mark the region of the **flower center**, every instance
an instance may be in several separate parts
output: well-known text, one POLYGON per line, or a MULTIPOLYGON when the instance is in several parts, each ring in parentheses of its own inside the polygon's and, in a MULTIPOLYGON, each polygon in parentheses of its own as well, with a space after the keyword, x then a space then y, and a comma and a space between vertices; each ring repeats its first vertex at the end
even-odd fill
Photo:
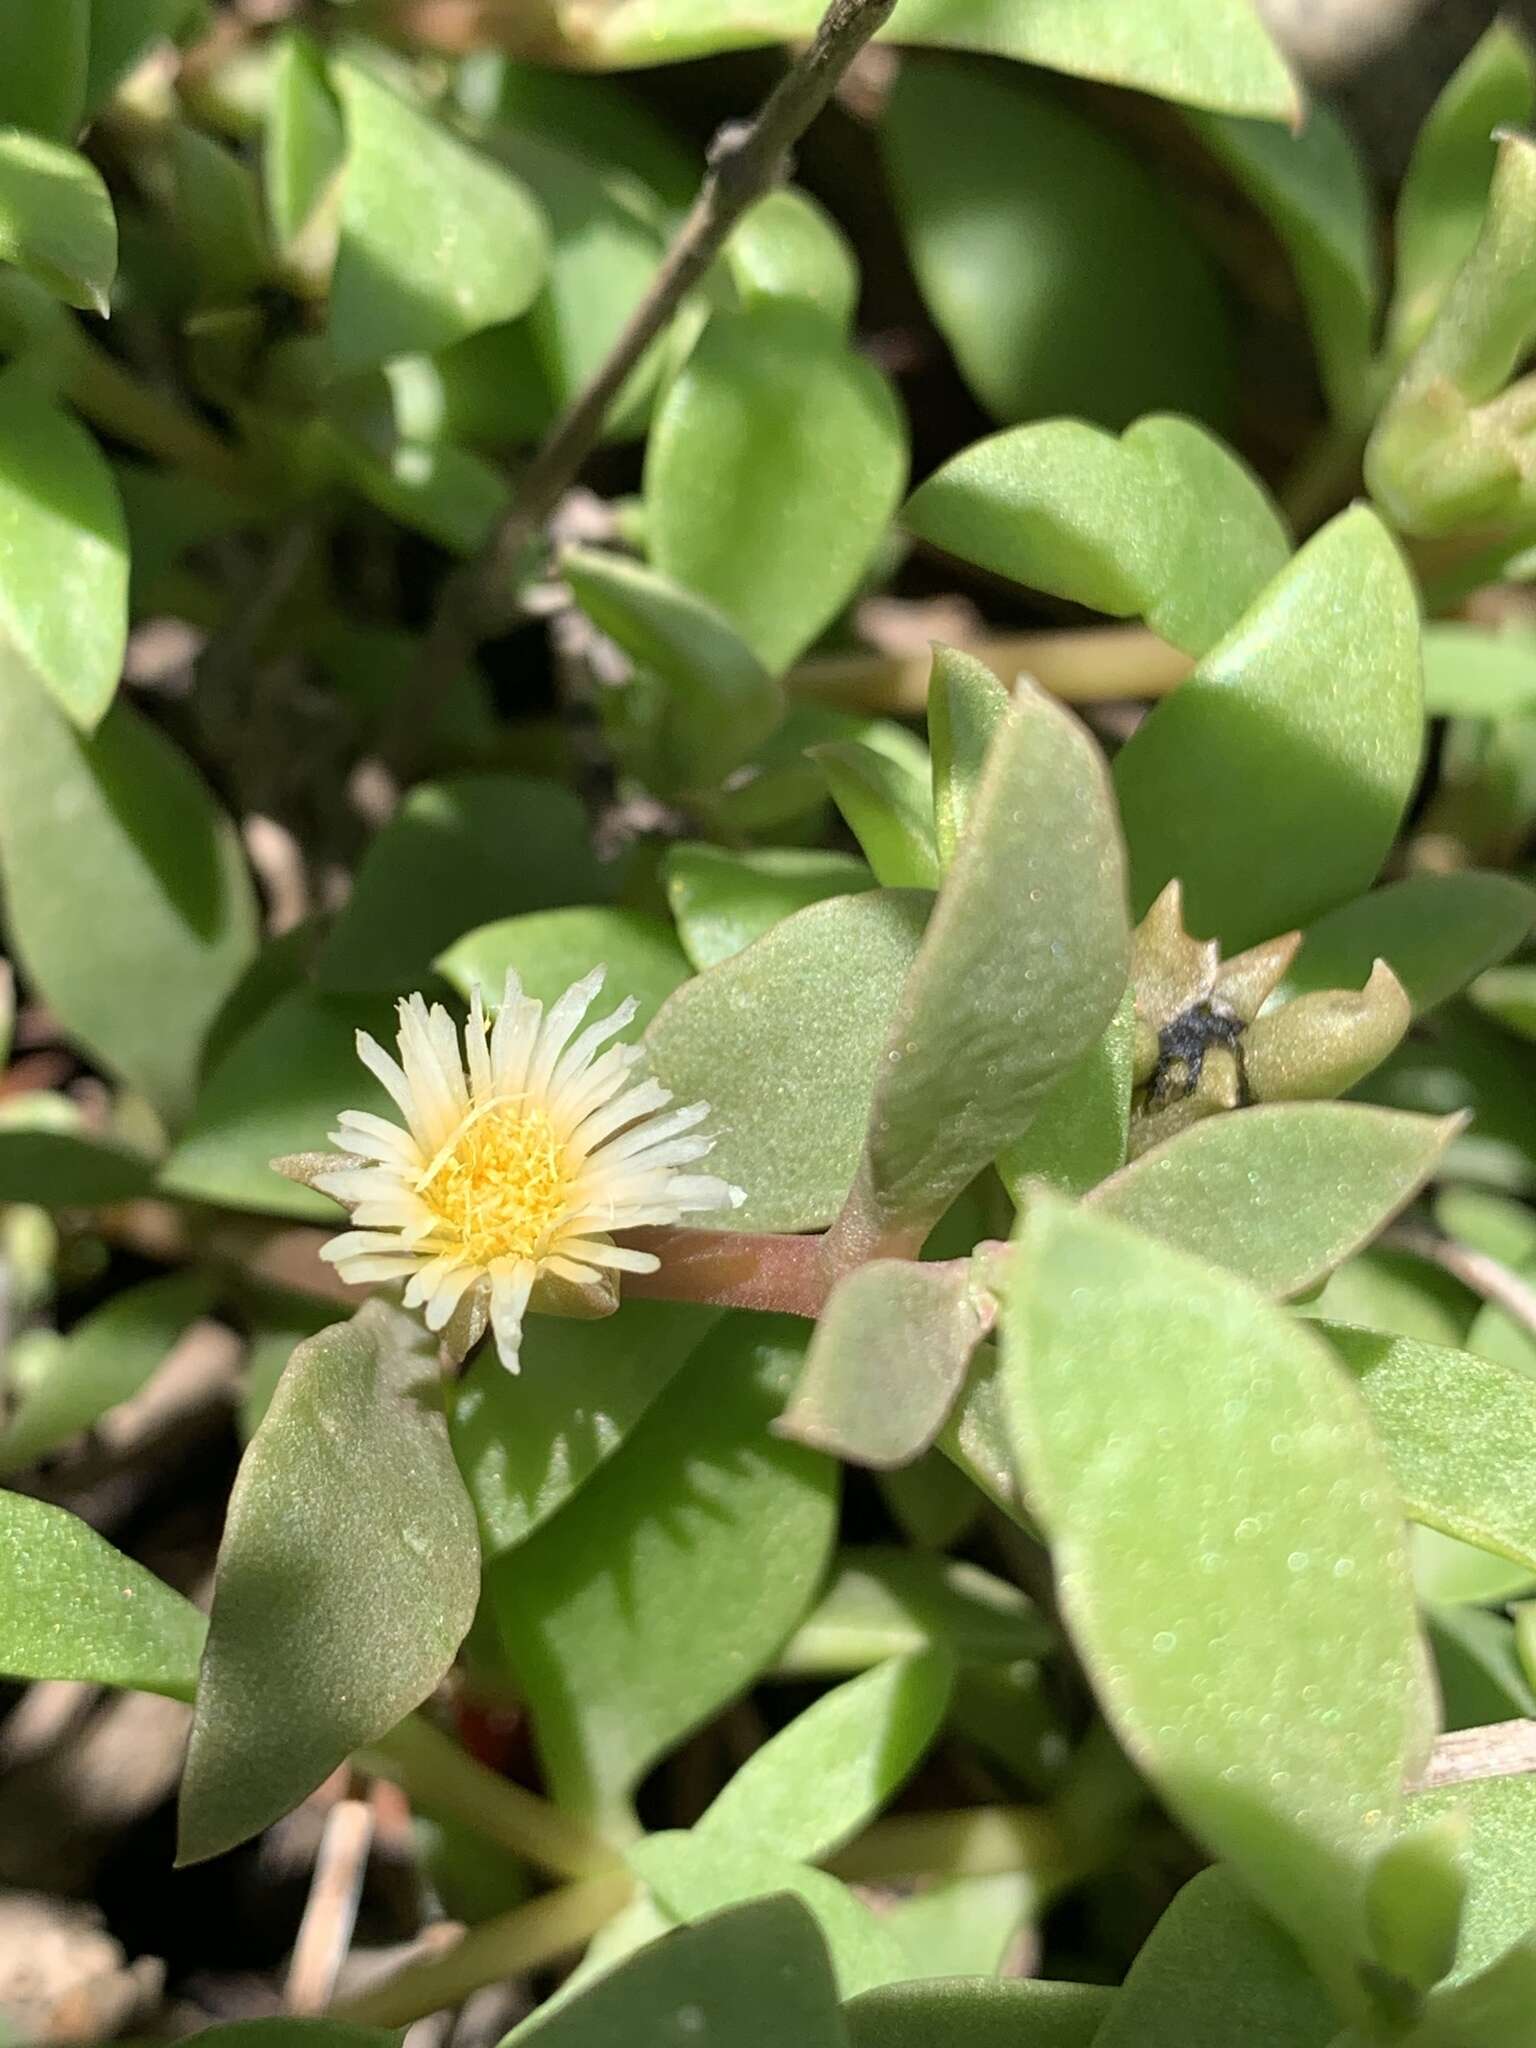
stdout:
POLYGON ((440 1222, 430 1247, 435 1251, 455 1250, 476 1266, 504 1257, 538 1258, 569 1208, 569 1174, 544 1110, 518 1097, 500 1097, 472 1109, 417 1183, 416 1192, 440 1222))

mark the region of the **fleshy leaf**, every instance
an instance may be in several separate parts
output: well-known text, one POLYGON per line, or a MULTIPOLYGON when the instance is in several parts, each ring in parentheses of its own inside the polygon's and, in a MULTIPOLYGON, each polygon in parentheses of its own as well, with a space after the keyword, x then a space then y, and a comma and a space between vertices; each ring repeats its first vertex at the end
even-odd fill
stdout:
POLYGON ((1081 414, 1116 428, 1149 409, 1166 407, 1219 418, 1229 405, 1230 377, 1227 304, 1207 253, 1149 173, 1116 137, 1080 114, 1046 83, 1015 67, 985 69, 950 59, 907 58, 885 109, 880 138, 907 250, 925 299, 968 384, 991 415, 1004 424, 1058 413, 1081 414))
POLYGON ((192 1272, 151 1280, 118 1293, 74 1326, 62 1340, 40 1382, 24 1391, 0 1435, 0 1471, 12 1472, 57 1449, 138 1390, 163 1361, 188 1324, 207 1307, 214 1291, 210 1279, 192 1272))
POLYGON ((50 0, 48 5, 16 8, 6 23, 6 64, 0 78, 0 125, 22 127, 61 143, 69 143, 79 126, 83 115, 91 28, 91 0, 50 0))
POLYGON ((828 1588, 781 1654, 775 1669, 785 1676, 839 1675, 936 1647, 965 1662, 1012 1663, 1039 1653, 1049 1641, 1045 1626, 1018 1589, 969 1562, 894 1547, 856 1546, 840 1550, 828 1588))
POLYGON ((949 1657, 929 1652, 888 1661, 826 1693, 767 1742, 740 1767, 695 1826, 698 1833, 728 1842, 754 1841, 807 1862, 823 1861, 879 1813, 921 1759, 943 1720, 954 1676, 949 1657))
POLYGON ((510 2040, 536 2048, 625 2048, 640 2041, 659 2040, 683 2026, 692 2048, 846 2048, 835 1984, 823 1936, 808 1908, 794 1897, 756 1897, 654 1939, 594 1984, 514 2030, 510 2040))
POLYGON ((907 1976, 909 1965, 897 1940, 867 1906, 835 1878, 756 1840, 736 1840, 712 1833, 671 1831, 650 1835, 629 1852, 628 1862, 664 1911, 675 1920, 688 1921, 727 1905, 787 1893, 799 1898, 815 1918, 828 1948, 841 1997, 848 1998, 859 1992, 907 1976))
POLYGON ((691 841, 668 849, 663 864, 668 899, 684 950, 700 972, 735 954, 793 912, 833 896, 847 896, 874 887, 874 878, 863 861, 838 852, 796 848, 764 848, 735 851, 691 841))
POLYGON ((1106 1987, 1061 1981, 973 1978, 900 1983, 866 1992, 845 2006, 851 2048, 934 2048, 935 2043, 964 2043, 966 2048, 1092 2048, 1120 1993, 1106 1987))
POLYGON ((811 195, 790 185, 766 193, 742 218, 726 243, 723 256, 743 303, 762 297, 790 297, 814 306, 843 333, 851 324, 859 289, 858 262, 840 228, 811 195))
POLYGON ((403 354, 432 351, 525 311, 543 282, 548 252, 547 232, 541 213, 521 183, 358 63, 345 58, 332 65, 332 80, 343 108, 347 149, 341 205, 341 235, 333 282, 328 336, 332 361, 339 373, 351 375, 403 354))
POLYGON ((933 889, 939 882, 939 861, 935 842, 930 778, 889 754, 856 740, 823 743, 807 750, 825 777, 830 793, 860 845, 879 884, 886 887, 933 889))
POLYGON ((729 1220, 742 1230, 808 1230, 832 1222, 856 1170, 881 1054, 905 976, 915 958, 930 900, 922 891, 874 891, 815 903, 776 924, 758 940, 681 987, 663 1007, 646 1036, 652 1070, 680 1101, 709 1100, 718 1137, 710 1170, 747 1190, 747 1203, 729 1220))
POLYGON ((1080 723, 1022 679, 1005 723, 998 728, 965 830, 900 1000, 877 1076, 856 1204, 880 1233, 930 1227, 965 1185, 1001 1150, 1022 1136, 1047 1089, 1098 1039, 1125 990, 1128 954, 1122 848, 1102 759, 1080 723))
POLYGON ((27 1127, 8 1118, 0 1123, 0 1202, 22 1202, 47 1207, 91 1206, 124 1201, 150 1190, 154 1170, 152 1161, 120 1145, 104 1142, 82 1130, 27 1127))
POLYGON ((655 743, 659 788, 708 788, 720 781, 774 729, 783 715, 783 693, 745 642, 715 608, 650 569, 615 554, 572 548, 563 553, 559 566, 583 611, 643 669, 659 678, 666 692, 666 707, 655 743))
POLYGON ((1328 1997, 1288 1934, 1247 1898, 1225 1869, 1204 1870, 1180 1890, 1138 1953, 1111 2012, 1094 2041, 1094 2048, 1230 2048, 1239 2041, 1263 2042, 1266 2048, 1328 2048, 1338 2030, 1337 2016, 1328 1997))
POLYGON ((312 1337, 296 1351, 237 1473, 218 1558, 212 1610, 180 1803, 179 1859, 199 1861, 245 1840, 298 1803, 354 1749, 387 1733, 439 1684, 473 1619, 480 1583, 474 1517, 450 1455, 435 1353, 412 1319, 372 1301, 355 1318, 312 1337))
POLYGON ((346 156, 346 138, 339 107, 327 79, 319 48, 302 30, 294 28, 281 33, 274 45, 269 105, 262 164, 266 212, 277 247, 290 259, 302 257, 316 232, 322 210, 332 210, 346 156))
POLYGON ((477 983, 491 1006, 499 1003, 508 968, 516 970, 525 993, 549 1005, 597 965, 606 968, 604 992, 610 1004, 632 996, 638 1004, 637 1022, 625 1036, 644 1029, 671 993, 689 977, 689 964, 664 920, 639 911, 602 907, 574 906, 501 919, 465 933, 437 959, 436 967, 466 1000, 477 983))
POLYGON ((1131 852, 1133 911, 1140 916, 1171 877, 1183 881, 1188 923, 1233 951, 1312 920, 1370 884, 1395 834, 1418 772, 1423 728, 1416 597, 1397 545, 1374 512, 1358 506, 1341 514, 1314 536, 1189 678, 1149 716, 1115 760, 1115 780, 1131 852))
POLYGON ((1318 1337, 1236 1279, 1104 1216, 1048 1200, 1031 1207, 1022 1230, 1004 1312, 1004 1396, 1025 1489, 1050 1538, 1063 1616, 1116 1733, 1176 1812, 1358 2005, 1348 1960, 1360 1942, 1359 1863, 1387 1837, 1405 1779, 1422 1765, 1434 1726, 1395 1493, 1355 1390, 1318 1337), (1308 1705, 1331 1713, 1325 1743, 1308 1705))
POLYGON ((130 1687, 188 1701, 193 1696, 206 1622, 189 1601, 137 1564, 119 1553, 83 1521, 59 1508, 23 1495, 0 1491, 0 1534, 8 1564, 0 1588, 0 1670, 13 1677, 130 1687))
POLYGON ((987 665, 963 651, 935 643, 927 706, 928 734, 932 757, 933 815, 938 857, 945 867, 953 857, 971 808, 992 738, 1007 714, 1010 692, 987 665))
POLYGON ((0 376, 0 527, 6 541, 0 567, 0 624, 13 647, 29 664, 73 723, 88 732, 96 727, 117 689, 128 629, 128 539, 122 509, 110 469, 92 437, 73 420, 44 401, 27 372, 0 376))
POLYGON ((1457 1118, 1437 1119, 1350 1103, 1288 1102, 1214 1116, 1157 1145, 1092 1191, 1087 1199, 1103 1214, 1228 1269, 1267 1293, 1284 1296, 1302 1292, 1365 1243, 1409 1200, 1433 1171, 1460 1125, 1457 1118))
POLYGON ((1353 987, 1365 981, 1376 958, 1385 959, 1410 997, 1418 1014, 1435 1007, 1522 943, 1536 920, 1536 891, 1509 875, 1464 870, 1452 873, 1414 875, 1340 905, 1310 927, 1279 991, 1284 1000, 1307 991, 1353 987))
POLYGON ((48 1002, 68 1037, 177 1118, 190 1106, 202 1040, 221 1003, 255 953, 255 899, 235 833, 188 761, 153 725, 119 702, 89 738, 72 730, 22 660, 0 649, 0 846, 10 938, 36 992, 48 1002))
POLYGON ((66 304, 106 315, 117 262, 117 227, 110 197, 96 169, 80 153, 17 127, 0 128, 0 262, 13 263, 66 304))
POLYGON ((496 918, 612 894, 614 878, 592 854, 585 812, 572 790, 552 782, 515 775, 481 774, 418 785, 368 848, 349 900, 320 958, 317 977, 328 990, 398 994, 419 986, 436 955, 464 934, 496 918))
POLYGON ((509 1375, 490 1348, 473 1365, 452 1399, 450 1429, 455 1455, 480 1521, 483 1551, 489 1559, 523 1541, 555 1512, 622 1444, 719 1320, 719 1311, 692 1304, 641 1300, 625 1303, 622 1315, 589 1320, 533 1316, 524 1331, 521 1372, 509 1375))
POLYGON ((965 1269, 905 1260, 874 1260, 839 1281, 820 1316, 793 1399, 776 1425, 778 1433, 863 1465, 884 1468, 911 1464, 934 1440, 965 1378, 969 1362, 985 1331, 979 1295, 965 1269))
POLYGON ((648 440, 645 471, 646 527, 654 567, 725 614, 771 672, 779 673, 818 635, 852 594, 897 506, 907 470, 906 427, 885 380, 870 362, 854 354, 824 315, 789 299, 760 299, 737 312, 716 314, 665 395, 648 440))
POLYGON ((712 1332, 635 1426, 624 1445, 547 1525, 492 1566, 484 1595, 533 1714, 541 1754, 555 1798, 572 1809, 612 1817, 653 1762, 752 1680, 795 1625, 821 1573, 836 1521, 837 1473, 830 1461, 767 1434, 809 1333, 793 1319, 734 1314, 712 1332))
POLYGON ((1079 420, 1047 420, 987 437, 952 458, 921 486, 906 506, 902 521, 921 538, 999 575, 1117 616, 1141 615, 1162 636, 1193 654, 1202 654, 1233 626, 1287 562, 1291 546, 1283 523, 1263 486, 1225 445, 1194 422, 1172 415, 1147 415, 1116 439, 1079 420))
POLYGON ((1433 621, 1422 632, 1426 715, 1474 719, 1499 719, 1536 712, 1536 636, 1514 626, 1498 632, 1460 621, 1433 621))
POLYGON ((1084 1194, 1125 1164, 1132 1092, 1135 1027, 1135 997, 1129 988, 1101 1037, 1047 1092, 1026 1135, 999 1155, 997 1169, 1014 1202, 1021 1202, 1027 1182, 1038 1179, 1064 1193, 1084 1194))
POLYGON ((1320 1328, 1356 1377, 1409 1517, 1536 1571, 1536 1384, 1524 1374, 1471 1353, 1327 1321, 1320 1328))

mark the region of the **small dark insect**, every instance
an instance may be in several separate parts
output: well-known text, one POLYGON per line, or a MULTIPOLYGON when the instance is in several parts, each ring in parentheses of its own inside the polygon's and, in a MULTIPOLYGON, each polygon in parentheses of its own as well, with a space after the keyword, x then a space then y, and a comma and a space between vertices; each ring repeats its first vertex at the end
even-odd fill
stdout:
POLYGON ((1158 1062, 1147 1084, 1148 1100, 1161 1104, 1192 1094, 1200 1082, 1205 1054, 1214 1044, 1230 1048, 1236 1057, 1243 1101, 1248 1099, 1242 1047, 1243 1020, 1232 1011, 1202 998, 1160 1029, 1158 1062))

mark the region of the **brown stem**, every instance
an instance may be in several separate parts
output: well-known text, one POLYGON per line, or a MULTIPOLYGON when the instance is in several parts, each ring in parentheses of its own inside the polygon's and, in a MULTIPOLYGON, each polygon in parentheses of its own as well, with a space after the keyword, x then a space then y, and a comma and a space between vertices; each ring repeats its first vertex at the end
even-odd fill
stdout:
MULTIPOLYGON (((845 1274, 874 1258, 914 1257, 920 1246, 881 1241, 840 1242, 835 1235, 798 1235, 650 1227, 621 1234, 619 1243, 655 1254, 662 1262, 654 1273, 624 1275, 624 1296, 695 1302, 792 1314, 816 1320, 836 1284, 845 1274)), ((935 1264, 972 1269, 980 1254, 1006 1254, 1007 1245, 989 1239, 964 1258, 935 1264)))
POLYGON ((521 562, 596 445, 611 405, 639 360, 708 271, 742 214, 786 177, 789 153, 827 101, 853 58, 893 11, 896 0, 833 0, 814 36, 751 121, 723 126, 713 141, 701 189, 635 312, 598 370, 553 428, 523 473, 509 508, 482 550, 448 577, 387 749, 398 757, 421 729, 441 695, 461 671, 516 578, 521 562))
MULTIPOLYGON (((1009 688, 1022 673, 1065 702, 1084 703, 1163 697, 1183 681, 1194 666, 1190 658, 1142 626, 1095 626, 1033 633, 964 637, 956 644, 986 664, 1009 688)), ((800 664, 786 678, 786 689, 796 697, 849 709, 903 717, 920 716, 927 703, 932 657, 927 650, 914 654, 862 653, 816 657, 800 664)))
POLYGON ((1462 1282, 1485 1301, 1506 1313, 1529 1334, 1536 1335, 1536 1287, 1496 1258, 1412 1223, 1399 1223, 1383 1233, 1381 1244, 1433 1263, 1462 1282))

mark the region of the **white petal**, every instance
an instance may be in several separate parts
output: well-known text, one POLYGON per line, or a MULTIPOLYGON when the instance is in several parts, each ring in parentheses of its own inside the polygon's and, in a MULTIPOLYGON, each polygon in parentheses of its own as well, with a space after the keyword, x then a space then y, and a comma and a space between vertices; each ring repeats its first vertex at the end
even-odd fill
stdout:
POLYGON ((620 1247, 598 1240, 577 1239, 560 1240, 557 1248, 561 1257, 574 1257, 594 1265, 639 1273, 651 1273, 659 1269, 660 1259, 654 1254, 627 1247, 620 1247))
POLYGON ((357 1256, 378 1255, 407 1256, 407 1249, 395 1235, 369 1230, 348 1230, 329 1240, 319 1248, 318 1256, 328 1263, 337 1264, 357 1256))
POLYGON ((567 1139, 590 1113, 625 1087, 628 1075, 644 1056, 644 1046, 621 1044, 609 1048, 582 1074, 573 1074, 569 1082, 551 1091, 548 1108, 552 1125, 562 1139, 567 1139))
POLYGON ((548 1095, 551 1078, 558 1060, 602 985, 606 970, 599 965, 575 983, 551 1006, 542 1028, 530 1062, 526 1086, 530 1094, 542 1101, 548 1095))
POLYGON ((632 1023, 639 1007, 637 999, 626 998, 609 1016, 590 1025, 576 1037, 560 1057, 554 1069, 551 1081, 551 1092, 555 1094, 587 1068, 601 1046, 632 1023))
POLYGON ((715 1176, 701 1175, 673 1175, 669 1192, 682 1212, 691 1213, 739 1208, 746 1201, 745 1191, 715 1176))
POLYGON ((443 1329, 452 1317, 464 1295, 480 1276, 478 1269, 466 1265, 451 1272, 439 1283, 425 1307, 424 1319, 429 1330, 437 1332, 443 1329))
POLYGON ((531 1261, 504 1261, 496 1261, 491 1268, 491 1322, 498 1354, 504 1367, 515 1374, 518 1370, 523 1316, 537 1271, 531 1261))
POLYGON ((401 1060, 413 1094, 428 1149, 434 1152, 450 1141, 468 1103, 463 1076, 455 1044, 451 1076, 445 1070, 432 1019, 420 994, 399 1003, 399 1047, 401 1060))
POLYGON ((602 1159, 604 1163, 637 1158, 652 1147, 694 1128, 709 1116, 709 1104, 694 1103, 677 1109, 664 1116, 647 1118, 646 1122, 616 1137, 602 1149, 602 1159))
POLYGON ((586 1119, 574 1134, 574 1140, 590 1153, 611 1133, 655 1110, 663 1108, 672 1100, 671 1093, 654 1080, 647 1080, 629 1089, 586 1119))
POLYGON ((356 1048, 359 1059, 382 1084, 407 1120, 418 1141, 422 1135, 417 1123, 415 1105, 410 1085, 402 1068, 367 1032, 359 1030, 356 1035, 356 1048))
POLYGON ((337 1266, 339 1275, 348 1285, 367 1285, 398 1280, 412 1274, 418 1262, 408 1257, 391 1257, 380 1255, 350 1259, 337 1266))
POLYGON ((386 1198, 402 1191, 406 1185, 397 1171, 387 1166, 336 1169, 315 1176, 313 1185, 322 1192, 348 1205, 365 1201, 386 1198))
POLYGON ((488 1028, 484 1012, 479 983, 472 986, 469 1015, 464 1032, 464 1044, 472 1095, 477 1103, 489 1098, 492 1092, 492 1071, 487 1042, 488 1028))
POLYGON ((543 1013, 541 1003, 521 995, 516 975, 509 971, 506 998, 497 1015, 491 1038, 490 1051, 494 1093, 517 1096, 523 1092, 529 1057, 537 1037, 543 1013))
POLYGON ((419 1158, 419 1149, 409 1132, 370 1112, 348 1110, 340 1113, 337 1119, 337 1129, 330 1134, 330 1141, 355 1155, 406 1167, 414 1166, 419 1158))

